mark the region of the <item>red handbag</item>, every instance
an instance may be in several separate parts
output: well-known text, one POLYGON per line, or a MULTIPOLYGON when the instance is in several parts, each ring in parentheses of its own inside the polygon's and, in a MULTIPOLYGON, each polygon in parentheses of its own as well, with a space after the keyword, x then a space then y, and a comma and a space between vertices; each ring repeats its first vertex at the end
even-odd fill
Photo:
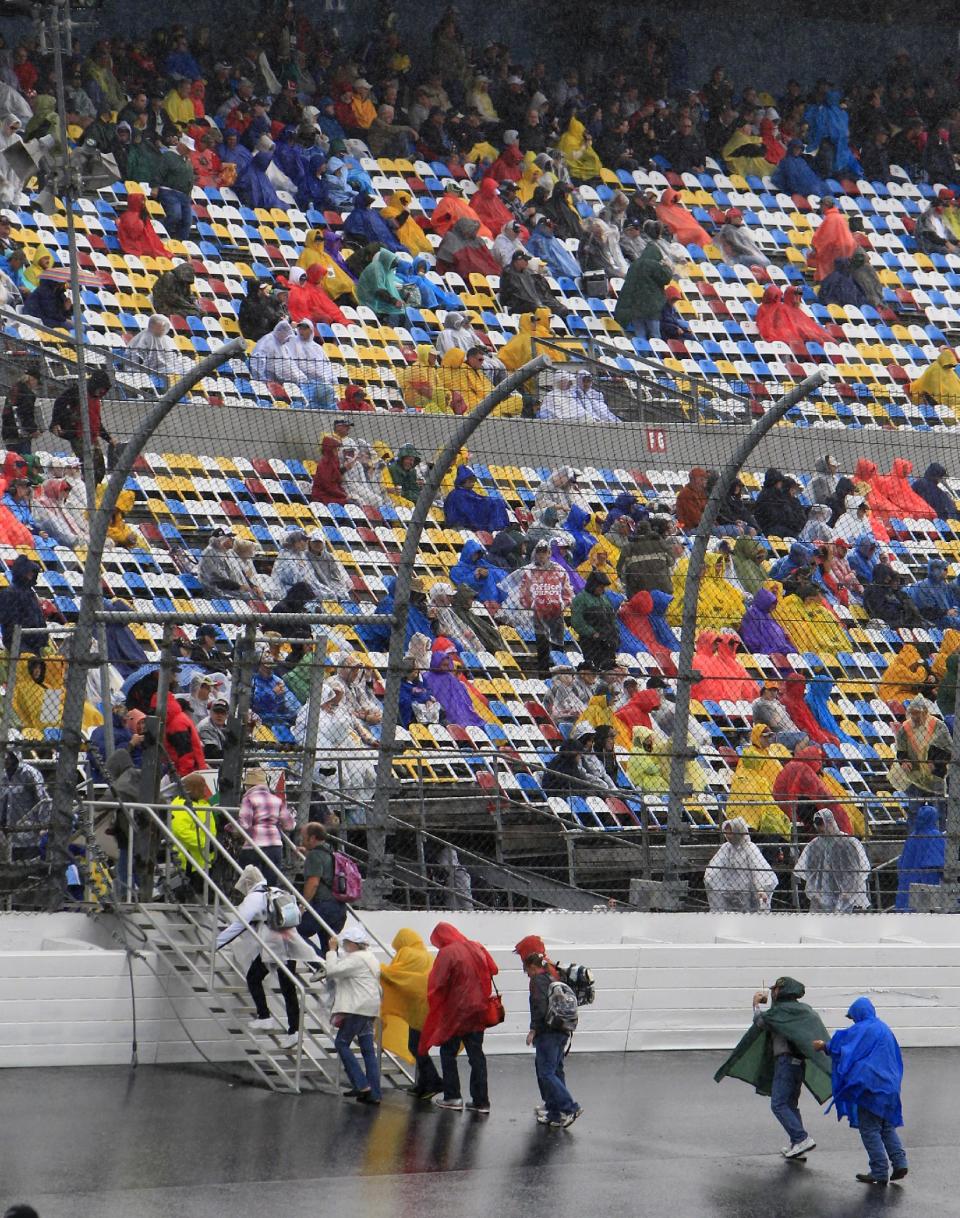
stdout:
POLYGON ((485 1028, 493 1027, 505 1022, 505 1008, 495 981, 491 978, 494 992, 488 999, 485 1020, 485 1028))

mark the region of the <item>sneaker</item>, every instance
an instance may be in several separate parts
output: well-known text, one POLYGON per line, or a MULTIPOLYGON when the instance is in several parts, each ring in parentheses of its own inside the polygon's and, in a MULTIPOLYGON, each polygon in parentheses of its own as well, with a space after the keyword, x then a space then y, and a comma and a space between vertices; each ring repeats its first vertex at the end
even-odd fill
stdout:
POLYGON ((888 1184, 887 1178, 879 1178, 867 1173, 857 1173, 856 1178, 858 1181, 866 1184, 884 1187, 888 1184))
POLYGON ((802 1156, 816 1147, 816 1143, 814 1139, 809 1136, 801 1142, 794 1144, 789 1147, 782 1150, 783 1157, 788 1159, 802 1156))
POLYGON ((552 1127, 567 1128, 575 1121, 576 1115, 572 1113, 559 1114, 559 1117, 548 1120, 548 1124, 552 1127))
POLYGON ((548 1115, 545 1109, 541 1111, 537 1109, 536 1116, 537 1123, 543 1125, 547 1125, 551 1123, 551 1119, 548 1115))
POLYGON ((357 1098, 361 1094, 360 1090, 355 1088, 351 1088, 342 1092, 343 1098, 357 1098))
POLYGON ((433 1100, 435 1096, 443 1094, 440 1090, 431 1090, 430 1089, 420 1092, 414 1091, 413 1093, 417 1099, 427 1102, 433 1100))
POLYGON ((299 1036, 297 1032, 292 1032, 280 1038, 279 1043, 279 1047, 284 1050, 291 1050, 296 1049, 299 1043, 299 1036))
POLYGON ((248 1023, 248 1029, 252 1032, 264 1032, 277 1030, 279 1026, 277 1020, 271 1016, 266 1018, 255 1018, 248 1023))
POLYGON ((465 1107, 467 1111, 474 1112, 478 1114, 485 1115, 490 1113, 490 1104, 477 1104, 471 1101, 466 1103, 465 1107))
POLYGON ((447 1099, 440 1095, 433 1098, 433 1104, 439 1108, 459 1111, 463 1111, 463 1102, 462 1098, 447 1099))
POLYGON ((547 1115, 547 1109, 546 1105, 537 1105, 534 1110, 535 1116, 539 1117, 547 1115))
POLYGON ((577 1120, 580 1116, 584 1114, 584 1109, 582 1106, 578 1105, 570 1115, 571 1117, 571 1123, 577 1120))
POLYGON ((358 1103, 373 1106, 379 1106, 381 1102, 380 1098, 373 1095, 371 1091, 369 1089, 361 1091, 356 1097, 358 1103))
POLYGON ((899 1168, 895 1168, 892 1172, 891 1176, 891 1180, 898 1181, 906 1177, 908 1173, 908 1166, 904 1166, 899 1168))

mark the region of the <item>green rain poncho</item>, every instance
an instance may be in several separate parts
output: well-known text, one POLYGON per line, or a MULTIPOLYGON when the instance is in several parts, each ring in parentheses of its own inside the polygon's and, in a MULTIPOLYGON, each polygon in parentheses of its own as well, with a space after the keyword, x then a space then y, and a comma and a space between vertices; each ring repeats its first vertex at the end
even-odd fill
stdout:
POLYGON ((753 597, 770 577, 762 564, 767 552, 762 543, 755 538, 742 536, 735 541, 733 552, 733 563, 736 574, 746 593, 753 597))
POLYGON ((396 273, 397 254, 382 247, 370 263, 361 273, 356 285, 356 292, 359 303, 370 308, 380 317, 399 317, 404 315, 404 304, 401 294, 401 285, 396 273))
POLYGON ((401 497, 412 503, 416 503, 419 495, 420 487, 416 464, 409 469, 404 469, 401 463, 404 457, 414 457, 419 464, 420 459, 420 453, 413 445, 403 445, 398 451, 395 460, 388 465, 387 469, 394 486, 401 497))
POLYGON ((832 1095, 830 1059, 822 1052, 813 1049, 814 1040, 830 1041, 820 1016, 808 1005, 799 1001, 806 991, 803 984, 789 977, 782 977, 775 984, 779 991, 777 999, 763 1015, 763 1026, 752 1025, 714 1076, 717 1083, 726 1077, 736 1078, 751 1084, 760 1095, 771 1096, 774 1068, 773 1033, 777 1032, 788 1040, 799 1056, 804 1057, 804 1084, 821 1104, 832 1095))

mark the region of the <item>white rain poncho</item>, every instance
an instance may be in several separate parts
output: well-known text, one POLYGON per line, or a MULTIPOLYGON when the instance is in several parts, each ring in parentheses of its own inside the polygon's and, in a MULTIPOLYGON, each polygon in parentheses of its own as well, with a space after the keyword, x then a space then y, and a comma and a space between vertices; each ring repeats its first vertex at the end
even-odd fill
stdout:
POLYGON ((769 909, 771 896, 778 883, 776 875, 758 847, 752 842, 746 821, 740 816, 724 823, 722 828, 731 832, 732 840, 725 841, 713 857, 705 870, 704 880, 711 911, 752 911, 769 909))
POLYGON ((804 848, 796 865, 794 875, 803 884, 812 912, 848 912, 869 908, 870 904, 867 892, 867 881, 871 870, 868 858, 859 840, 841 831, 831 810, 822 809, 814 815, 821 823, 823 831, 804 848))
POLYGON ((143 329, 131 339, 126 349, 131 361, 154 373, 164 375, 176 372, 180 363, 180 358, 172 333, 173 328, 169 318, 161 314, 152 314, 143 329), (164 327, 161 334, 154 334, 150 327, 155 323, 164 327))
POLYGON ((585 385, 591 374, 582 370, 574 374, 562 372, 558 375, 557 384, 544 398, 538 416, 545 420, 605 422, 620 423, 619 419, 608 408, 602 394, 595 387, 585 385))

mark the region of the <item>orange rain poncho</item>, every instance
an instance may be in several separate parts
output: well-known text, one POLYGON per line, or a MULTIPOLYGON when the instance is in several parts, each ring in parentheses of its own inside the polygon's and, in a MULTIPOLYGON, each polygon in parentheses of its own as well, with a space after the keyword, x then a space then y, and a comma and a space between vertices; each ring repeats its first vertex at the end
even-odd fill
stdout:
POLYGON ((912 462, 905 458, 897 458, 892 463, 891 472, 887 475, 877 476, 873 484, 884 498, 895 505, 896 510, 893 514, 900 518, 923 519, 934 519, 937 514, 933 507, 913 489, 909 480, 913 470, 912 462))
POLYGON ((459 219, 468 219, 478 222, 480 226, 477 235, 492 241, 493 235, 487 226, 483 223, 467 201, 459 195, 449 193, 442 196, 431 215, 430 224, 433 230, 442 237, 459 219))
POLYGON ((656 209, 658 219, 670 230, 676 239, 684 245, 695 244, 705 247, 710 244, 711 238, 689 211, 680 202, 679 192, 669 187, 663 193, 656 209))
POLYGON ((837 258, 850 258, 857 247, 845 216, 834 206, 828 206, 824 212, 822 220, 813 237, 810 261, 814 268, 814 279, 819 282, 832 272, 837 258))

